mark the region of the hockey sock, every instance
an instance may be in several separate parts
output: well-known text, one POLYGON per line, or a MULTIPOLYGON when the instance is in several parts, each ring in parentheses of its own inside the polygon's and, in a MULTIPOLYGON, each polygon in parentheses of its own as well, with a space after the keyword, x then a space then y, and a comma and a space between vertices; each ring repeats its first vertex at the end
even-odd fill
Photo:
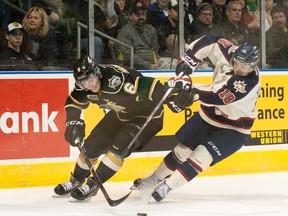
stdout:
POLYGON ((213 159, 212 155, 209 152, 204 145, 199 145, 191 154, 187 159, 187 161, 177 168, 177 169, 170 177, 166 182, 168 186, 172 189, 179 187, 195 178, 198 174, 204 170, 212 163, 213 159))
MULTIPOLYGON (((83 158, 82 154, 80 154, 77 160, 74 170, 73 176, 79 181, 81 181, 88 177, 90 174, 90 169, 86 163, 84 158, 83 158)), ((90 160, 92 166, 96 164, 97 163, 97 159, 93 159, 95 160, 90 160)))
POLYGON ((102 183, 106 182, 109 179, 121 168, 124 162, 123 160, 118 157, 114 154, 110 152, 108 152, 103 158, 98 167, 96 171, 102 183))
POLYGON ((74 170, 73 175, 78 181, 81 181, 88 177, 90 174, 90 170, 84 169, 82 168, 76 163, 74 170))
POLYGON ((182 164, 183 163, 176 159, 176 158, 173 151, 172 151, 167 155, 165 157, 157 169, 155 170, 154 175, 160 179, 164 179, 166 177, 170 175, 176 170, 178 166, 182 164))
POLYGON ((190 181, 197 176, 199 172, 196 171, 195 167, 188 162, 185 162, 166 180, 166 183, 172 190, 181 186, 185 184, 190 181))

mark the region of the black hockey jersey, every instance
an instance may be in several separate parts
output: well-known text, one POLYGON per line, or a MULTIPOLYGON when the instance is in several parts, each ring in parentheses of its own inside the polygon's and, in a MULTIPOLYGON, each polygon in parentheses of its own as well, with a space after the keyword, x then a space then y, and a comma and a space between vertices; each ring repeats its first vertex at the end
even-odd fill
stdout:
MULTIPOLYGON (((148 117, 157 104, 160 100, 164 93, 162 84, 157 79, 150 77, 144 77, 141 73, 134 69, 110 64, 98 64, 99 67, 102 73, 101 82, 101 89, 99 92, 95 93, 89 90, 85 90, 76 85, 74 89, 66 100, 65 107, 67 115, 67 120, 79 119, 82 109, 87 108, 90 103, 96 104, 103 109, 116 112, 120 120, 126 121, 138 116, 148 117)), ((155 115, 155 118, 160 117, 163 112, 163 105, 155 115)))

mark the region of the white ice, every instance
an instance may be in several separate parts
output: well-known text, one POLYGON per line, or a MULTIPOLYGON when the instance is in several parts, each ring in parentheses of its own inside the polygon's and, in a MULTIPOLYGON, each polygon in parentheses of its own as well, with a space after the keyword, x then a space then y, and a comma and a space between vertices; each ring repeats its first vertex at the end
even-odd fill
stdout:
MULTIPOLYGON (((5 216, 95 216, 135 216, 139 213, 147 213, 147 216, 288 216, 288 172, 273 172, 275 173, 252 174, 196 178, 188 184, 169 193, 166 199, 159 203, 152 201, 144 201, 145 196, 137 191, 133 191, 126 201, 115 207, 110 207, 101 192, 100 192, 88 202, 78 203, 74 203, 68 202, 68 198, 52 198, 53 191, 53 187, 23 188, 25 189, 4 189, 0 190, 0 215, 5 216)), ((106 183, 105 187, 107 191, 112 199, 118 199, 128 192, 132 182, 127 182, 123 183, 106 183)))

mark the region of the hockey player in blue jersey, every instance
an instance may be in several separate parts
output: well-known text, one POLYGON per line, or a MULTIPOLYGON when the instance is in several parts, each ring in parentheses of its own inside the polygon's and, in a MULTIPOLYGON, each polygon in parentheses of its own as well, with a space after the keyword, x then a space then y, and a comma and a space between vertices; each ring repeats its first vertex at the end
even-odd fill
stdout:
POLYGON ((185 184, 190 181, 209 166, 212 166, 233 154, 241 148, 245 143, 250 134, 250 130, 257 115, 256 104, 259 95, 260 85, 259 70, 257 66, 259 57, 259 52, 257 47, 246 43, 236 47, 224 38, 207 36, 203 36, 190 44, 184 55, 178 62, 176 69, 177 74, 183 72, 190 75, 194 71, 204 58, 208 57, 215 66, 212 84, 208 85, 194 83, 192 86, 194 91, 199 97, 200 106, 199 111, 192 116, 176 133, 176 137, 179 143, 163 160, 159 166, 152 175, 146 178, 136 179, 131 189, 139 190, 153 187, 152 197, 158 202, 164 199, 169 192, 185 184))

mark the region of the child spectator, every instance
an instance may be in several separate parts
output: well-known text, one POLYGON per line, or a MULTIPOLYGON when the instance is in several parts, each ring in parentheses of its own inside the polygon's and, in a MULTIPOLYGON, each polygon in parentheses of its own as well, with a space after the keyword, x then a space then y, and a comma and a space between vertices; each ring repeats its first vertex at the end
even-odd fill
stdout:
POLYGON ((0 53, 0 59, 6 61, 4 60, 8 60, 31 61, 31 58, 23 52, 23 49, 21 49, 21 45, 23 40, 24 30, 21 24, 17 22, 13 22, 8 25, 7 30, 5 33, 5 38, 7 42, 6 45, 0 53))

